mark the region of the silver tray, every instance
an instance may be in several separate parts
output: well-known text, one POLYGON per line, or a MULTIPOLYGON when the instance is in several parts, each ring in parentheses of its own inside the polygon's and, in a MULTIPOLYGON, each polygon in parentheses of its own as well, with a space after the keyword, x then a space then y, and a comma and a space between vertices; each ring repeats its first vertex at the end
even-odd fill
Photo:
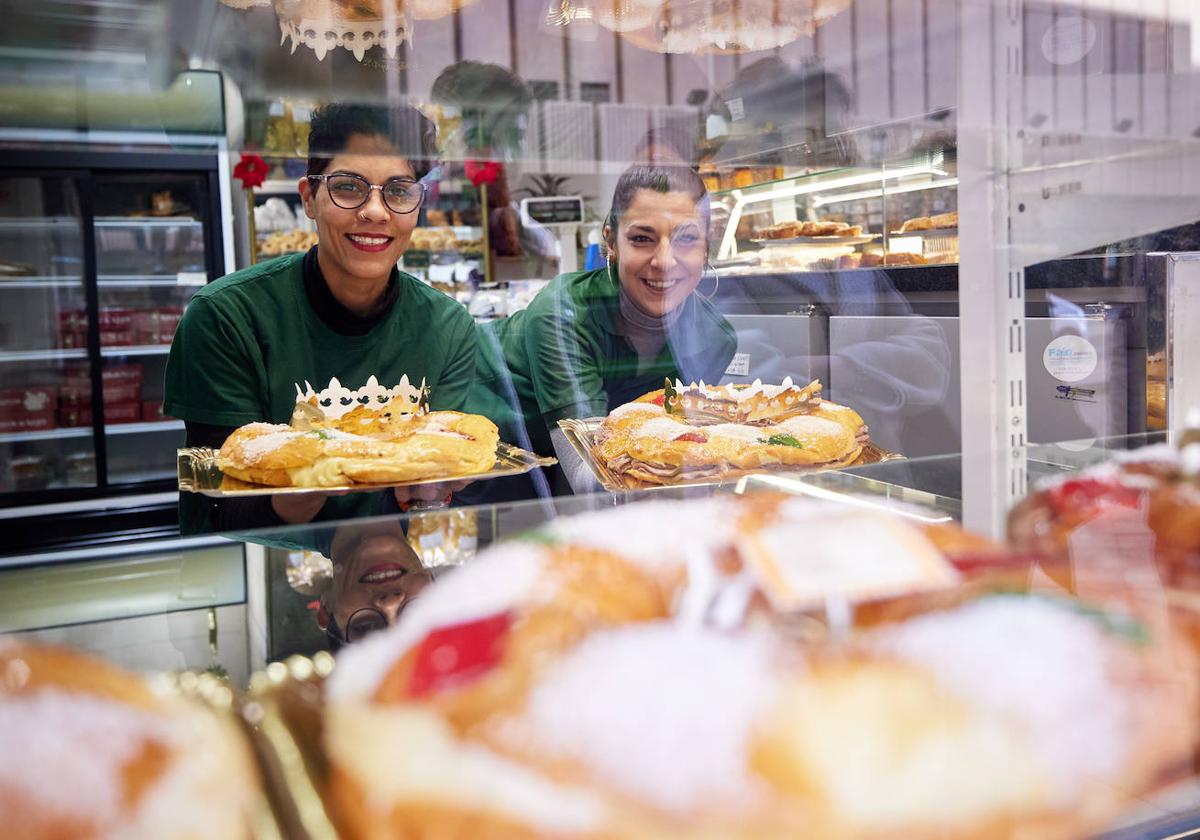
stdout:
POLYGON ((194 492, 215 498, 233 498, 272 495, 289 495, 320 492, 370 492, 392 487, 411 486, 448 482, 477 481, 526 473, 537 467, 548 467, 558 462, 555 458, 539 456, 501 441, 497 447, 497 460, 492 469, 482 473, 441 477, 415 481, 384 483, 360 483, 323 487, 280 487, 248 483, 224 474, 217 465, 217 449, 196 447, 179 449, 177 453, 178 487, 181 492, 194 492))
POLYGON ((807 236, 784 239, 751 239, 750 241, 765 247, 812 245, 833 247, 834 246, 849 246, 869 243, 880 237, 878 234, 864 234, 857 236, 807 236))
POLYGON ((940 228, 902 232, 898 230, 892 231, 888 235, 892 237, 919 237, 924 238, 947 237, 958 237, 958 227, 952 228, 940 228))
MULTIPOLYGON (((592 418, 559 420, 558 425, 576 452, 587 464, 602 487, 611 492, 622 492, 649 489, 666 486, 678 486, 708 484, 731 484, 748 475, 761 474, 766 470, 741 470, 731 471, 718 477, 704 477, 673 482, 668 485, 654 484, 612 472, 602 461, 593 454, 595 446, 595 435, 605 418, 592 418)), ((855 460, 849 463, 807 468, 790 465, 782 465, 776 470, 791 473, 839 469, 886 461, 903 459, 904 455, 888 452, 869 441, 855 460)))

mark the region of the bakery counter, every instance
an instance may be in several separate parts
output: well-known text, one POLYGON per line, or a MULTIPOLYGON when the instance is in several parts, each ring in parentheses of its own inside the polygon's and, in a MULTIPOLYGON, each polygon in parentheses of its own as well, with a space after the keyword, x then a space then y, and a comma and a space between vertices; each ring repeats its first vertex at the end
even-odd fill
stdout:
MULTIPOLYGON (((242 727, 238 736, 212 734, 230 757, 252 743, 275 833, 222 836, 404 837, 456 828, 457 836, 693 836, 753 838, 872 835, 1156 838, 1200 828, 1193 769, 1200 732, 1200 614, 1189 576, 1176 574, 1200 557, 1199 530, 1176 527, 1200 512, 1191 451, 1160 445, 1118 452, 1115 440, 1107 452, 1031 451, 1044 476, 1014 514, 1008 542, 965 533, 954 521, 954 499, 918 487, 927 459, 801 476, 750 477, 730 486, 700 486, 410 512, 396 517, 232 535, 217 539, 244 556, 244 572, 214 545, 190 569, 123 561, 124 579, 176 581, 179 596, 213 612, 211 641, 182 666, 213 673, 173 679, 168 695, 199 699, 209 715, 242 727), (230 602, 243 606, 244 636, 231 632, 230 602)), ((123 733, 181 712, 175 701, 139 701, 138 677, 41 647, 47 642, 88 649, 133 670, 172 668, 161 652, 202 641, 166 619, 136 627, 161 650, 138 660, 136 645, 105 626, 71 631, 84 603, 114 592, 95 562, 73 593, 74 612, 40 605, 5 580, 5 614, 21 616, 19 643, 0 646, 5 674, 36 674, 33 691, 90 691, 88 714, 67 715, 81 738, 119 712, 123 733), (38 610, 58 626, 38 628, 38 610)), ((211 804, 230 825, 254 812, 255 771, 238 765, 242 795, 211 804)), ((0 698, 31 732, 61 719, 10 695, 0 698)), ((73 800, 39 798, 23 788, 21 804, 39 819, 73 800)), ((74 753, 47 784, 69 783, 73 769, 104 752, 74 753)), ((68 602, 64 586, 42 588, 68 602)))

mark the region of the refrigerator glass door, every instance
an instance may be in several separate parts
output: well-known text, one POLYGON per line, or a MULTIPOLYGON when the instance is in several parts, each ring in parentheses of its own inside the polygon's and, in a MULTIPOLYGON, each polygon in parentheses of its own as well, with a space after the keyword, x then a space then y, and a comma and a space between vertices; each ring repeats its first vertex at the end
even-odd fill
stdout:
POLYGON ((26 493, 56 488, 96 486, 93 426, 73 412, 73 399, 90 400, 90 364, 88 358, 83 224, 76 178, 66 175, 0 174, 0 493, 6 502, 19 503, 26 493))
POLYGON ((188 172, 98 174, 95 178, 97 276, 102 374, 105 384, 105 420, 107 480, 111 485, 166 479, 175 474, 175 450, 184 443, 183 423, 162 415, 164 366, 174 333, 190 297, 208 281, 211 219, 207 210, 211 205, 207 174, 188 172))

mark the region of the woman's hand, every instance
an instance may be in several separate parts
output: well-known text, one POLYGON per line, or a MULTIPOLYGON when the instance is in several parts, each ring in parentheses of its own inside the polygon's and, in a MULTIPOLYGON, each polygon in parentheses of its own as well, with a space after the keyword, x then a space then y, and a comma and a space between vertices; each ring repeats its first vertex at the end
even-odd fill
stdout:
POLYGON ((287 524, 302 524, 312 521, 323 507, 327 498, 334 495, 345 495, 346 491, 337 491, 279 495, 271 497, 271 505, 276 514, 287 524))
POLYGON ((451 494, 461 490, 473 482, 469 481, 451 481, 398 487, 394 488, 395 497, 402 510, 413 502, 435 502, 444 500, 448 502, 451 494))

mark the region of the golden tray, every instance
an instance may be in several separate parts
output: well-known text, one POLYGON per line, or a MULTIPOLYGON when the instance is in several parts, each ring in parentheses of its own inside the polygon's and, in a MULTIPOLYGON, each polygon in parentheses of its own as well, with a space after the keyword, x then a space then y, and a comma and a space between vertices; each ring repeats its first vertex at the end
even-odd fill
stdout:
POLYGON ((611 492, 619 492, 650 489, 658 487, 733 483, 745 476, 774 471, 785 471, 789 473, 810 472, 832 469, 841 469, 882 462, 903 459, 904 455, 889 452, 870 442, 864 446, 859 456, 851 462, 808 468, 782 464, 778 470, 734 470, 717 477, 704 477, 661 485, 647 482, 614 473, 594 455, 595 437, 605 418, 592 418, 559 420, 558 425, 576 452, 588 465, 603 488, 611 492))
POLYGON ((181 448, 177 452, 178 489, 182 492, 194 492, 215 498, 234 498, 271 495, 286 495, 311 493, 375 491, 387 488, 462 481, 476 481, 522 474, 539 467, 547 467, 557 463, 555 458, 543 457, 500 441, 497 447, 497 459, 495 465, 487 472, 392 483, 359 483, 320 487, 280 487, 248 483, 224 474, 217 464, 217 450, 203 447, 181 448))

